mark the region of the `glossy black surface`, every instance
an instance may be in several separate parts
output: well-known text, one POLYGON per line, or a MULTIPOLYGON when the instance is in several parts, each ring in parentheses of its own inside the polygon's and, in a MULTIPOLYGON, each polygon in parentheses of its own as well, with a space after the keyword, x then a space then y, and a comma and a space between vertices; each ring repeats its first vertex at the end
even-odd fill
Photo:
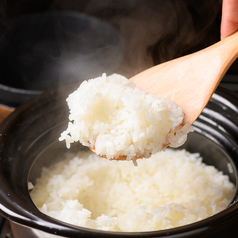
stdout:
MULTIPOLYGON (((62 66, 60 59, 65 59, 61 46, 66 46, 67 53, 75 51, 71 43, 77 43, 71 36, 73 28, 68 29, 68 23, 86 13, 89 17, 70 25, 80 26, 80 21, 88 24, 93 16, 114 26, 119 32, 125 46, 121 52, 119 47, 106 49, 108 54, 116 57, 119 51, 124 55, 121 64, 122 74, 129 76, 155 64, 160 63, 203 48, 219 40, 221 1, 173 0, 102 1, 94 0, 39 0, 35 1, 21 0, 1 0, 0 5, 0 104, 16 107, 46 89, 54 87, 73 79, 75 75, 69 70, 64 71, 58 66, 62 66), (58 12, 58 18, 50 14, 54 11, 58 12), (62 41, 62 35, 67 36, 68 41, 62 41), (67 18, 69 12, 74 14, 67 18)), ((15 221, 52 232, 50 227, 45 227, 48 218, 39 214, 35 209, 27 193, 26 182, 28 177, 33 181, 39 172, 38 168, 48 161, 43 161, 44 153, 52 153, 56 155, 61 146, 53 141, 57 140, 59 131, 65 127, 57 122, 65 118, 67 114, 64 110, 64 101, 53 92, 46 95, 42 98, 37 98, 18 109, 12 116, 0 126, 0 197, 1 212, 7 217, 15 221), (49 113, 52 109, 51 119, 45 116, 45 108, 49 113), (55 106, 59 101, 62 105, 59 107, 55 106), (48 131, 48 127, 55 128, 48 131)), ((213 163, 227 173, 227 159, 232 158, 236 165, 237 123, 237 97, 230 92, 219 90, 219 97, 215 96, 195 125, 199 135, 194 135, 193 142, 189 143, 185 146, 192 151, 202 150, 208 163, 213 163), (222 126, 214 125, 213 120, 222 126), (230 100, 223 103, 225 97, 230 100)), ((229 216, 222 214, 222 223, 218 220, 210 220, 206 225, 202 224, 201 235, 209 237, 213 236, 229 237, 228 233, 233 234, 233 228, 232 223, 237 222, 237 214, 235 209, 229 216)), ((106 69, 110 71, 110 64, 112 70, 117 63, 103 54, 103 58, 83 69, 82 73, 87 72, 86 78, 91 77, 89 70, 96 68, 107 59, 106 69)), ((25 230, 18 229, 14 230, 16 237, 31 238, 36 237, 25 230)), ((225 86, 237 91, 237 76, 225 86)), ((154 237, 173 234, 171 233, 152 233, 154 237)), ((71 87, 66 87, 64 92, 60 89, 63 98, 71 87)), ((201 237, 199 232, 191 231, 191 235, 201 237)), ((58 234, 61 226, 52 225, 58 234)), ((231 72, 238 72, 237 67, 231 67, 231 72)), ((182 232, 175 230, 174 237, 182 232)), ((188 227, 188 237, 190 231, 196 228, 188 227)), ((236 175, 232 174, 231 179, 235 180, 236 175)), ((77 67, 76 77, 80 73, 77 67)), ((62 233, 69 228, 64 227, 62 233)), ((94 33, 99 32, 94 28, 94 33)), ((70 227, 72 237, 73 232, 70 227)))
POLYGON ((57 87, 66 83, 82 80, 86 78, 93 78, 105 72, 109 74, 113 72, 117 66, 122 56, 122 42, 121 37, 116 29, 108 23, 95 17, 86 14, 70 11, 56 12, 39 13, 18 17, 0 24, 0 32, 1 36, 0 43, 0 103, 13 107, 17 107, 34 96, 39 94, 44 91, 57 87))
POLYGON ((98 76, 104 72, 108 73, 116 72, 129 77, 151 66, 194 52, 210 45, 219 40, 220 32, 221 1, 217 0, 204 1, 190 0, 151 0, 147 1, 141 0, 131 1, 121 0, 117 1, 111 0, 101 1, 93 0, 0 0, 0 104, 16 107, 41 92, 72 81, 98 76))
MULTIPOLYGON (((57 161, 67 150, 64 142, 59 142, 58 139, 61 132, 66 128, 68 121, 68 109, 65 100, 68 94, 78 87, 79 83, 73 83, 64 86, 56 90, 49 91, 35 98, 19 107, 7 118, 0 125, 0 198, 1 202, 0 211, 3 216, 12 221, 23 225, 31 228, 35 228, 45 232, 65 237, 91 237, 95 236, 100 237, 197 237, 224 237, 224 235, 234 231, 238 234, 235 228, 234 224, 238 222, 238 203, 237 192, 230 206, 222 212, 214 216, 193 224, 168 230, 161 231, 130 233, 122 233, 98 231, 85 228, 78 228, 53 219, 41 213, 36 209, 29 196, 27 183, 30 179, 34 184, 35 179, 39 174, 40 169, 44 166, 57 161), (52 155, 52 160, 48 161, 44 160, 46 154, 52 155)), ((183 147, 192 152, 200 152, 204 158, 204 162, 210 164, 214 165, 228 175, 233 182, 237 184, 238 152, 238 98, 236 94, 221 88, 220 87, 194 125, 196 132, 190 134, 187 142, 183 147), (232 165, 233 171, 231 174, 228 168, 228 164, 232 165)), ((82 147, 78 144, 73 146, 72 150, 77 150, 82 147)), ((19 227, 23 229, 21 233, 24 234, 24 226, 19 227)))

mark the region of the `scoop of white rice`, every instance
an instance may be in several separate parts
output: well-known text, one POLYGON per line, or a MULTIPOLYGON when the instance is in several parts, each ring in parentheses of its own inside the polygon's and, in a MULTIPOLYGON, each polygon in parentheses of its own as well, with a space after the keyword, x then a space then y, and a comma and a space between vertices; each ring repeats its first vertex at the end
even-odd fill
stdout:
POLYGON ((124 157, 128 160, 140 157, 149 157, 150 155, 162 150, 166 146, 177 147, 183 144, 187 138, 187 133, 194 129, 188 124, 181 126, 184 117, 182 109, 170 100, 163 98, 159 99, 154 95, 149 94, 135 87, 135 85, 123 76, 116 74, 107 77, 105 73, 100 77, 84 81, 76 91, 69 95, 67 101, 70 111, 68 128, 61 135, 60 140, 65 140, 69 149, 71 143, 79 141, 84 145, 96 149, 96 154, 105 156, 109 159, 116 159, 124 157))
POLYGON ((75 225, 97 229, 115 231, 145 231, 165 229, 180 226, 199 221, 212 215, 226 208, 233 196, 235 191, 235 187, 229 180, 228 176, 224 175, 212 166, 205 165, 199 155, 189 153, 184 150, 174 151, 170 149, 166 149, 166 151, 155 154, 149 159, 139 160, 137 168, 131 163, 123 161, 110 161, 100 158, 92 152, 80 152, 78 155, 72 156, 50 168, 44 168, 41 175, 30 194, 37 207, 44 213, 55 218, 75 225))

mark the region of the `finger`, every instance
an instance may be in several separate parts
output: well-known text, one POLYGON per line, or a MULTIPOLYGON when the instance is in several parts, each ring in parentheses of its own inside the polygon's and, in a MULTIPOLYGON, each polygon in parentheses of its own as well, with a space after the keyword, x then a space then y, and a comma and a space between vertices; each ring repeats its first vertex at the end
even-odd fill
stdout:
POLYGON ((228 36, 232 34, 238 30, 238 0, 223 0, 222 12, 221 29, 221 39, 223 39, 228 36))

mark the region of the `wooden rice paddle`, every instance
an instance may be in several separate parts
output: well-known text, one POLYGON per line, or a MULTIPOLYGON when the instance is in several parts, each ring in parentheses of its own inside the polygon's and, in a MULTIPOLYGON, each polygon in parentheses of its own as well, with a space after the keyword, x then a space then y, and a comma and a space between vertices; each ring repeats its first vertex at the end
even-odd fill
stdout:
MULTIPOLYGON (((154 94, 159 98, 163 97, 172 100, 182 108, 185 116, 184 119, 183 124, 189 122, 192 124, 200 114, 208 102, 225 74, 238 55, 238 31, 236 33, 209 47, 189 55, 175 59, 148 69, 134 76, 130 80, 134 82, 138 88, 145 90, 149 93, 154 94)), ((121 160, 125 159, 124 155, 121 159, 121 160)))
POLYGON ((236 33, 213 45, 200 51, 194 53, 183 57, 178 58, 148 69, 129 79, 134 82, 138 88, 143 89, 152 94, 156 94, 158 98, 164 97, 172 100, 183 109, 185 116, 183 123, 189 122, 192 124, 200 114, 210 99, 228 69, 238 56, 238 31, 236 33))

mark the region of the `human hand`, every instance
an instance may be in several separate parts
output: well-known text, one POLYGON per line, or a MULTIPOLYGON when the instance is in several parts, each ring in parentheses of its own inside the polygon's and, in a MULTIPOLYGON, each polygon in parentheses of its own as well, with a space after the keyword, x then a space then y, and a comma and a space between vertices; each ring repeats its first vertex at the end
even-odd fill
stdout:
POLYGON ((232 34, 238 30, 238 0, 223 0, 222 9, 221 29, 221 39, 223 39, 232 34))
POLYGON ((223 0, 222 11, 221 30, 221 39, 223 39, 237 31, 238 31, 238 0, 223 0))

